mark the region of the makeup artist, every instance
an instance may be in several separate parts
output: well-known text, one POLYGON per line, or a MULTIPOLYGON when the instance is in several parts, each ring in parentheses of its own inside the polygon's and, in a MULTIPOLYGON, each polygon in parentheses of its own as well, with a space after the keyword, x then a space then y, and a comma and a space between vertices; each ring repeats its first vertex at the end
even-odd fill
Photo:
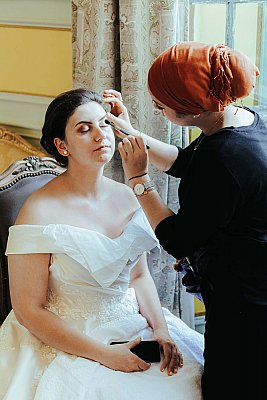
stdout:
POLYGON ((109 89, 104 92, 105 101, 112 104, 111 113, 107 114, 109 120, 131 134, 126 136, 116 131, 117 135, 124 140, 118 144, 125 174, 163 248, 178 260, 188 257, 200 281, 200 289, 206 310, 205 347, 205 365, 202 380, 203 395, 205 400, 232 399, 251 399, 256 400, 266 398, 267 388, 266 370, 267 350, 267 128, 257 113, 248 108, 234 105, 236 99, 247 97, 254 87, 259 71, 246 55, 222 45, 213 45, 194 42, 180 42, 161 54, 151 65, 148 76, 148 88, 155 107, 170 121, 181 126, 197 126, 202 130, 201 135, 187 147, 183 149, 164 143, 136 130, 131 126, 126 109, 118 92, 109 89), (164 204, 148 174, 148 160, 160 170, 181 179, 179 187, 180 210, 175 214, 164 204), (148 151, 145 144, 151 146, 148 151))

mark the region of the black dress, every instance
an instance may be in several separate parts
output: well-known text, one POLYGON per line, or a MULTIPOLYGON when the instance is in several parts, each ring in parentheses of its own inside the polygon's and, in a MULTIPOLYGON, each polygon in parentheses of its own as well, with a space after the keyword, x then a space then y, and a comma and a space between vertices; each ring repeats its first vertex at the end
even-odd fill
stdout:
POLYGON ((223 128, 213 135, 197 139, 184 149, 179 149, 178 157, 167 174, 181 178, 179 193, 180 208, 177 215, 168 217, 158 224, 155 233, 164 249, 179 260, 186 256, 193 260, 199 252, 202 256, 198 265, 201 278, 201 292, 206 309, 205 348, 205 363, 202 381, 204 400, 230 399, 267 399, 267 128, 256 112, 255 117, 252 126, 223 128))

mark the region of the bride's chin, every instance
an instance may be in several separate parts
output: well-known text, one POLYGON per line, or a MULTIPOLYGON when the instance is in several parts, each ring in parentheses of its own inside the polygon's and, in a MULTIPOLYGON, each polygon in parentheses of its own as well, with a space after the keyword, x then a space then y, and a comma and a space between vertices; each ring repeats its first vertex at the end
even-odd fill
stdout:
POLYGON ((102 162, 100 163, 106 164, 110 162, 113 157, 113 153, 112 155, 110 154, 101 154, 98 159, 97 162, 102 162))

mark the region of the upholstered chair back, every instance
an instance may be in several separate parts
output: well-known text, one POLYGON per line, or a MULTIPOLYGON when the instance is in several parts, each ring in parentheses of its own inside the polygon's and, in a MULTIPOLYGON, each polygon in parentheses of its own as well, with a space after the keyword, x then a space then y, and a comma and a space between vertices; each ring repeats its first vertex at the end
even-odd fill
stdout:
POLYGON ((62 173, 64 169, 58 165, 54 159, 48 157, 40 158, 35 156, 31 156, 23 160, 15 162, 5 171, 0 176, 0 325, 11 309, 9 289, 8 274, 7 258, 5 254, 9 227, 14 224, 19 211, 21 207, 30 194, 41 187, 56 176, 62 173))
POLYGON ((6 128, 0 125, 0 173, 4 172, 11 164, 18 160, 21 160, 29 156, 45 157, 49 155, 43 150, 40 150, 35 147, 25 139, 18 134, 13 132, 6 128))

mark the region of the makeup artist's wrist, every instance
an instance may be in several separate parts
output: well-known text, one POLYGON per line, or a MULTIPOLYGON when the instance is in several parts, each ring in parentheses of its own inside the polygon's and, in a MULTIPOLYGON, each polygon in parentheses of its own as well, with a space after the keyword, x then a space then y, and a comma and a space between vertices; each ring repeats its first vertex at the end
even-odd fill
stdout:
POLYGON ((148 136, 139 130, 135 129, 134 128, 131 134, 136 137, 142 137, 142 138, 145 142, 145 143, 147 142, 146 137, 148 136))
MULTIPOLYGON (((151 180, 147 172, 145 175, 139 177, 135 177, 129 181, 130 186, 132 187, 137 183, 146 183, 151 182, 151 180)), ((137 175, 139 175, 138 173, 137 175)))
POLYGON ((143 172, 145 173, 142 173, 132 176, 129 178, 128 177, 128 181, 130 181, 136 178, 140 178, 148 174, 146 173, 148 172, 143 172))
POLYGON ((131 135, 135 137, 140 137, 141 135, 140 136, 140 131, 134 128, 133 128, 131 132, 131 135))

